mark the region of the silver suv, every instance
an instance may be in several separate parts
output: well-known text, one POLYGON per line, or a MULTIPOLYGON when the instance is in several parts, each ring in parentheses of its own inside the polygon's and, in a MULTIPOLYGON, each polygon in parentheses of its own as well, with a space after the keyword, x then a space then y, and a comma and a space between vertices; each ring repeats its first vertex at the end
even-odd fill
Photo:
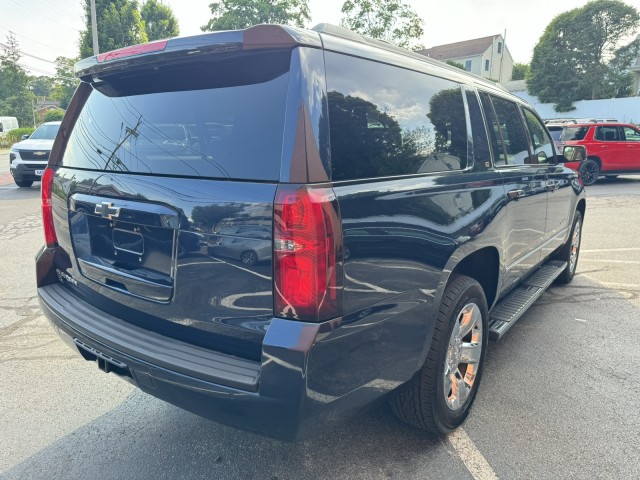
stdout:
POLYGON ((42 175, 47 165, 50 153, 61 123, 60 121, 42 123, 31 136, 13 145, 10 150, 10 171, 16 184, 20 187, 31 187, 34 181, 40 181, 42 175))

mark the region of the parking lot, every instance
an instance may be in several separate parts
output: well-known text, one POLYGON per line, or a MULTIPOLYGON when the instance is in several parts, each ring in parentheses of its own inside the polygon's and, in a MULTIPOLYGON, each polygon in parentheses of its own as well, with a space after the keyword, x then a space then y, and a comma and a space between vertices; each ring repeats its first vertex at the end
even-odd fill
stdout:
POLYGON ((640 177, 621 177, 589 187, 582 251, 575 280, 568 286, 551 288, 499 342, 491 342, 484 377, 473 411, 462 428, 442 439, 431 438, 398 422, 386 406, 379 407, 330 432, 297 444, 283 443, 215 424, 146 395, 112 375, 100 373, 95 365, 84 361, 59 340, 39 310, 35 293, 34 256, 42 241, 39 213, 39 183, 28 189, 18 189, 6 175, 7 154, 0 154, 0 235, 3 262, 0 301, 0 477, 9 479, 102 478, 222 478, 227 479, 366 478, 376 479, 603 478, 640 478, 639 408, 640 386, 640 351, 636 342, 640 316, 640 177))

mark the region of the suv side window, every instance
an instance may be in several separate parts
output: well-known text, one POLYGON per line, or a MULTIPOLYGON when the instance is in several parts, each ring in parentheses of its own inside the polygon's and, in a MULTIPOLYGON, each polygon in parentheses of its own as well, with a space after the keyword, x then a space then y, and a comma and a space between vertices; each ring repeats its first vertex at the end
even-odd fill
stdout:
POLYGON ((416 174, 466 169, 470 162, 466 112, 462 87, 457 83, 417 72, 327 51, 325 58, 326 62, 332 173, 333 181, 416 174))
POLYGON ((605 141, 620 141, 619 128, 616 126, 602 126, 600 127, 596 127, 595 138, 596 140, 605 141))
POLYGON ((629 127, 624 126, 623 129, 625 141, 632 142, 640 142, 640 131, 634 129, 630 127, 629 127))
POLYGON ((500 166, 532 163, 528 145, 528 141, 520 113, 517 105, 510 101, 484 93, 481 96, 484 109, 488 117, 489 132, 495 156, 495 165, 500 166))
POLYGON ((523 112, 533 146, 534 155, 533 155, 531 163, 545 163, 552 160, 554 157, 553 141, 547 132, 543 124, 535 114, 527 108, 523 108, 523 112))

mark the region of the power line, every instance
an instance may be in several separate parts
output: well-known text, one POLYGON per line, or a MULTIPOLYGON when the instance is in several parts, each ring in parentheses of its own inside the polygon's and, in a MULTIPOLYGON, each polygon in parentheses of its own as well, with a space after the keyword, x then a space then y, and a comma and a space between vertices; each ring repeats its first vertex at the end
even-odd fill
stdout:
POLYGON ((17 33, 9 28, 5 26, 0 24, 0 28, 4 29, 10 33, 19 37, 38 44, 42 46, 46 47, 52 50, 56 50, 57 52, 61 52, 65 53, 65 56, 73 58, 75 55, 68 54, 68 51, 64 50, 65 51, 61 50, 56 47, 27 36, 22 34, 17 33))
MULTIPOLYGON (((9 0, 11 1, 16 5, 17 5, 24 8, 45 19, 52 23, 53 23, 59 26, 60 24, 54 20, 51 19, 37 10, 35 10, 28 6, 18 2, 17 0, 9 0)), ((67 24, 65 24, 66 27, 74 30, 80 33, 81 31, 76 28, 71 26, 67 24)))
POLYGON ((57 13, 61 15, 70 20, 75 21, 79 20, 79 15, 75 16, 67 11, 60 8, 60 7, 49 2, 49 0, 37 0, 35 1, 39 2, 44 6, 49 8, 53 10, 57 13))
MULTIPOLYGON (((46 62, 51 64, 56 65, 54 61, 48 60, 31 54, 18 49, 18 51, 21 55, 30 57, 36 59, 40 61, 46 62)), ((1 42, 0 43, 0 47, 9 48, 9 46, 1 42)))

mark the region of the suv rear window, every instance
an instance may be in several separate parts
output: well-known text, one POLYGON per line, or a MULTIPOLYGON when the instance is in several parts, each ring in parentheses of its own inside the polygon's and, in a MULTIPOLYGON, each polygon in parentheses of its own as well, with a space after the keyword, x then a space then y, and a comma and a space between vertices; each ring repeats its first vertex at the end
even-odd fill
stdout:
POLYGON ((579 141, 584 139, 589 128, 588 126, 582 126, 580 127, 565 127, 562 133, 561 140, 564 141, 579 141))
POLYGON ((290 52, 267 53, 259 56, 248 54, 223 57, 214 55, 208 59, 168 66, 150 71, 128 72, 97 81, 78 118, 67 146, 62 165, 68 167, 119 172, 276 181, 279 177, 290 52))

